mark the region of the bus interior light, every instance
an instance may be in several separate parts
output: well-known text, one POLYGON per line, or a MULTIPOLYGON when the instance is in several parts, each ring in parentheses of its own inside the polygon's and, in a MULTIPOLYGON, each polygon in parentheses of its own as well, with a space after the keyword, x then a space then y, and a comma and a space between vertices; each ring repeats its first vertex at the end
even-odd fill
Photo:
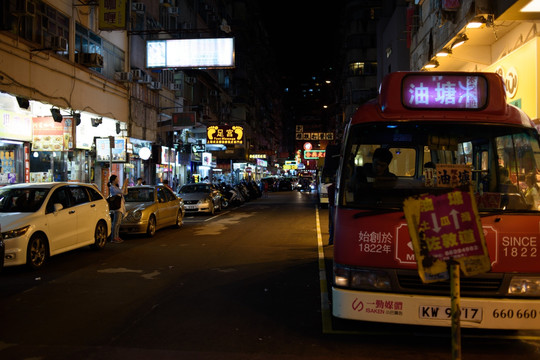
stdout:
POLYGON ((511 295, 534 296, 540 296, 540 277, 518 277, 516 276, 511 279, 508 289, 508 294, 511 295))

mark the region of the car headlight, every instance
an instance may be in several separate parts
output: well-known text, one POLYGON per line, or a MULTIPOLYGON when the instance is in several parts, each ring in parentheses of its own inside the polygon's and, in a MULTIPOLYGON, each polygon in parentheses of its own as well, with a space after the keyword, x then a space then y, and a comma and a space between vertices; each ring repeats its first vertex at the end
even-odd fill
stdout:
POLYGON ((210 202, 210 200, 208 199, 203 199, 199 200, 198 204, 200 205, 209 204, 210 202))
POLYGON ((369 269, 357 269, 340 266, 336 266, 334 269, 334 283, 336 286, 353 288, 357 289, 387 291, 391 289, 391 283, 389 275, 384 271, 369 269))
POLYGON ((133 220, 138 221, 140 221, 142 217, 142 212, 139 210, 135 210, 134 212, 133 210, 132 216, 133 220))
POLYGON ((508 289, 508 294, 512 295, 529 296, 540 296, 540 277, 528 277, 516 276, 511 279, 508 289))
POLYGON ((28 230, 30 227, 30 225, 27 225, 27 226, 17 229, 1 233, 2 238, 4 239, 8 239, 15 238, 25 235, 28 230))

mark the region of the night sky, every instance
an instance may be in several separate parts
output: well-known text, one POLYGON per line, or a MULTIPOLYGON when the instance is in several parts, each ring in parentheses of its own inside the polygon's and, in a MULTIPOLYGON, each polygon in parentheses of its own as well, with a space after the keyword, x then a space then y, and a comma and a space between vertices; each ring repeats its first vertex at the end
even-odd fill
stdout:
POLYGON ((343 0, 319 3, 303 0, 275 0, 273 1, 261 1, 260 5, 264 18, 264 22, 270 36, 271 45, 274 47, 280 74, 287 77, 302 78, 321 73, 322 69, 331 65, 339 46, 335 39, 338 33, 338 22, 341 12, 343 0))

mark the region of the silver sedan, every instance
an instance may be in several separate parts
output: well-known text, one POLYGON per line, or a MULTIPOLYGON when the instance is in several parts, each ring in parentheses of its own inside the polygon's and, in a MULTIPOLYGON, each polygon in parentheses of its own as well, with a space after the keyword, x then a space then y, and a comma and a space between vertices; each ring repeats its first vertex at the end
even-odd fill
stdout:
POLYGON ((194 183, 192 184, 184 184, 179 190, 179 196, 184 199, 186 212, 197 212, 214 214, 214 212, 222 209, 222 197, 220 192, 207 183, 194 183))

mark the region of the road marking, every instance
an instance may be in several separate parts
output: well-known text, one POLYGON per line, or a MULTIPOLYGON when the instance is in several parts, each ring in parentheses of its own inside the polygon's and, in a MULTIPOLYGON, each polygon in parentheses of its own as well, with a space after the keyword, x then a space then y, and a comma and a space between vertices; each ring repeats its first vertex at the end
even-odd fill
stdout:
POLYGON ((322 240, 322 235, 320 223, 319 210, 316 206, 316 227, 317 231, 318 253, 320 287, 321 303, 322 328, 323 334, 333 333, 328 292, 328 287, 326 275, 326 271, 324 250, 322 240))

